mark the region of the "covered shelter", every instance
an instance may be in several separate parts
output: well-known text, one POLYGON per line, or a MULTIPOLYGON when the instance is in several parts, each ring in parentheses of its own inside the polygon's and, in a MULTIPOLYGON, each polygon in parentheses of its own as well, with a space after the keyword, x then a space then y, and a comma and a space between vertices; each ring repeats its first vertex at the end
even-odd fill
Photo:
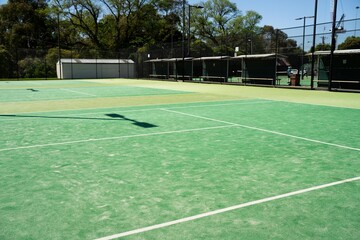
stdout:
POLYGON ((129 59, 61 59, 56 63, 57 77, 60 79, 81 79, 88 78, 92 79, 103 78, 135 78, 135 64, 133 60, 129 59))
POLYGON ((176 79, 188 80, 192 80, 193 74, 193 62, 191 57, 187 57, 189 58, 173 58, 165 60, 169 62, 169 71, 170 73, 169 78, 176 79))
POLYGON ((191 80, 192 78, 193 69, 192 58, 170 58, 168 59, 153 59, 145 61, 146 62, 151 64, 149 77, 152 78, 175 79, 182 79, 186 80, 187 79, 191 80))
MULTIPOLYGON (((342 89, 350 89, 360 90, 360 49, 349 49, 347 50, 335 50, 333 57, 333 67, 331 84, 331 88, 342 89)), ((317 51, 313 54, 315 54, 317 58, 317 63, 316 68, 318 79, 317 78, 318 87, 328 87, 330 79, 329 77, 330 61, 331 51, 317 51)))
POLYGON ((199 77, 201 80, 206 81, 223 82, 227 82, 229 75, 229 63, 230 57, 228 56, 215 56, 211 57, 205 57, 197 58, 193 60, 195 65, 200 65, 196 63, 195 62, 200 62, 201 64, 202 73, 199 77))
POLYGON ((150 64, 150 72, 149 77, 152 78, 162 78, 167 79, 169 76, 169 61, 165 61, 168 59, 152 59, 150 60, 144 61, 150 64))
POLYGON ((276 85, 278 71, 282 69, 285 66, 289 65, 286 60, 286 56, 273 53, 269 54, 242 55, 231 58, 234 60, 238 59, 242 62, 241 66, 242 66, 241 78, 243 83, 257 84, 266 85, 276 85))
POLYGON ((242 60, 241 58, 231 57, 229 63, 229 71, 228 76, 229 74, 229 79, 234 80, 232 79, 236 79, 238 82, 241 79, 242 75, 242 60))

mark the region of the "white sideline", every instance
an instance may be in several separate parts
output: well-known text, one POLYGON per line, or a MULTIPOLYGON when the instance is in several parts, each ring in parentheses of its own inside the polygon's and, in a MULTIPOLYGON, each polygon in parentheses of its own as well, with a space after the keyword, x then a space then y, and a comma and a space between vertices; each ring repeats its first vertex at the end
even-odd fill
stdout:
POLYGON ((96 239, 97 240, 110 240, 127 236, 149 231, 170 226, 173 225, 190 221, 211 216, 214 215, 247 207, 284 198, 285 198, 301 194, 317 190, 333 186, 341 184, 355 181, 360 180, 360 176, 356 177, 334 182, 325 184, 304 189, 283 194, 244 203, 237 205, 208 212, 192 216, 167 222, 146 227, 133 230, 112 235, 96 239))
POLYGON ((79 91, 72 90, 63 88, 60 88, 60 90, 66 91, 74 93, 77 93, 83 95, 91 96, 98 97, 96 95, 83 92, 79 91))
POLYGON ((93 139, 79 140, 64 142, 53 143, 24 146, 10 148, 6 148, 0 149, 0 152, 20 149, 24 149, 42 147, 50 146, 63 145, 77 143, 89 142, 94 141, 101 141, 119 139, 135 137, 143 137, 147 136, 167 134, 187 132, 198 131, 212 129, 231 127, 240 127, 260 131, 288 137, 321 144, 328 145, 345 149, 357 151, 360 151, 360 149, 343 145, 325 142, 323 141, 307 138, 293 135, 279 132, 250 126, 244 125, 216 119, 201 116, 190 114, 168 109, 162 108, 158 108, 161 110, 174 113, 193 117, 221 123, 228 124, 227 125, 212 127, 201 128, 170 131, 133 135, 118 136, 93 139))
POLYGON ((312 139, 298 136, 279 132, 260 128, 248 126, 246 125, 238 124, 226 121, 211 118, 195 115, 177 111, 172 110, 168 109, 162 109, 162 110, 175 113, 202 119, 221 123, 234 125, 240 127, 255 130, 274 134, 288 137, 317 143, 346 149, 351 150, 360 151, 360 149, 343 145, 325 142, 323 141, 312 139))
POLYGON ((37 148, 51 146, 64 145, 78 143, 92 142, 99 141, 104 141, 108 140, 121 139, 138 137, 142 137, 160 135, 170 134, 177 133, 182 133, 200 131, 214 129, 233 127, 236 127, 236 125, 224 125, 220 126, 208 127, 191 129, 179 130, 170 131, 158 132, 141 134, 129 135, 119 136, 100 138, 94 139, 76 140, 72 141, 62 142, 43 144, 24 146, 10 148, 6 148, 0 149, 0 152, 15 150, 22 149, 37 148))

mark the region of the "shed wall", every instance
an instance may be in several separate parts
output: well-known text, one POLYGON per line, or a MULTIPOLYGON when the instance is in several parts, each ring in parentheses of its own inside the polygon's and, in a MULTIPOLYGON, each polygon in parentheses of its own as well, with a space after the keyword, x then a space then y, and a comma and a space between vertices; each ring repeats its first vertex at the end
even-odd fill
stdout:
POLYGON ((58 78, 66 79, 70 79, 74 78, 76 79, 89 78, 135 78, 135 64, 129 63, 122 63, 118 64, 110 63, 75 63, 77 62, 70 63, 64 62, 66 63, 61 63, 61 69, 59 62, 57 65, 57 74, 58 78))

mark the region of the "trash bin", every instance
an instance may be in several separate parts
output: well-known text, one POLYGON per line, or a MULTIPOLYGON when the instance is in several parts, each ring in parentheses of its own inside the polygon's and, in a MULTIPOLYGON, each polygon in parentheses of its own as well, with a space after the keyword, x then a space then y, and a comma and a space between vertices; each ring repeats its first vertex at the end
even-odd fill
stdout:
POLYGON ((298 74, 291 74, 290 78, 290 82, 291 86, 300 86, 300 75, 298 74))

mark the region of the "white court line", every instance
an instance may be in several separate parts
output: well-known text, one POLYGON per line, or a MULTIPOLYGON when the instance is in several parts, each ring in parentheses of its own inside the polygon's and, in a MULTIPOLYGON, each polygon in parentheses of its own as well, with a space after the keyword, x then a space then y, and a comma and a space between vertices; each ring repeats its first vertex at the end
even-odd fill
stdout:
POLYGON ((334 182, 325 184, 308 188, 295 191, 279 195, 261 199, 244 203, 237 205, 208 212, 196 215, 175 220, 142 228, 137 229, 112 235, 96 239, 97 240, 110 240, 127 236, 145 232, 166 227, 173 225, 195 220, 226 212, 232 211, 243 208, 272 201, 290 197, 293 196, 303 194, 309 192, 334 186, 346 183, 355 181, 360 180, 360 176, 356 177, 334 182))
POLYGON ((52 146, 65 145, 77 143, 93 142, 98 141, 114 140, 118 139, 122 139, 140 137, 152 136, 170 134, 191 132, 209 130, 214 129, 227 128, 237 126, 235 125, 221 125, 223 126, 218 126, 201 128, 189 129, 181 130, 169 131, 150 133, 131 135, 119 136, 100 138, 94 139, 78 140, 72 141, 62 142, 43 144, 24 146, 9 148, 0 149, 0 152, 15 150, 22 149, 38 148, 52 146))
MULTIPOLYGON (((215 107, 221 106, 242 105, 260 104, 265 103, 273 103, 277 101, 266 100, 260 101, 254 101, 253 99, 253 102, 243 102, 229 103, 213 104, 185 106, 177 106, 166 108, 167 109, 180 109, 193 108, 210 107, 214 106, 215 107)), ((165 108, 150 108, 140 109, 124 110, 126 111, 121 110, 121 107, 116 108, 112 107, 107 111, 92 112, 82 113, 71 113, 67 114, 51 115, 54 116, 74 116, 93 115, 105 113, 109 113, 109 111, 121 111, 121 113, 137 112, 141 112, 158 110, 162 110, 165 108)), ((58 109, 57 111, 39 112, 24 112, 16 114, 3 114, 6 115, 19 115, 21 118, 21 114, 25 114, 36 113, 36 114, 52 112, 54 113, 59 112, 58 109)), ((22 119, 20 118, 10 118, 8 119, 0 119, 0 123, 2 121, 15 121, 17 120, 22 121, 22 119)), ((228 100, 231 101, 237 101, 235 100, 228 100)), ((67 110, 70 111, 75 111, 73 110, 67 110)), ((238 100, 241 101, 245 101, 243 100, 238 100)))
POLYGON ((79 91, 72 90, 63 88, 60 88, 60 90, 66 91, 74 93, 76 93, 84 95, 98 97, 96 95, 83 92, 79 91))
POLYGON ((227 124, 235 125, 239 127, 255 130, 269 133, 288 137, 302 140, 321 144, 337 147, 346 149, 351 150, 360 151, 360 149, 343 145, 325 142, 323 141, 312 139, 298 136, 279 132, 260 128, 244 125, 230 122, 211 118, 186 113, 172 110, 168 109, 163 109, 164 111, 171 112, 192 117, 211 121, 227 124))
MULTIPOLYGON (((226 124, 233 127, 234 126, 246 128, 255 130, 279 135, 303 140, 337 147, 351 150, 360 151, 360 149, 343 145, 335 144, 308 138, 292 135, 270 130, 239 124, 211 118, 195 115, 177 111, 171 110, 169 109, 183 108, 187 107, 174 107, 172 108, 159 108, 143 109, 143 111, 154 110, 160 110, 189 116, 193 117, 226 124)), ((86 142, 93 141, 100 141, 114 139, 118 139, 130 137, 143 136, 149 136, 146 134, 139 135, 121 136, 102 138, 98 139, 78 140, 66 142, 55 143, 27 146, 0 149, 0 151, 6 151, 27 148, 32 148, 49 146, 70 144, 86 142)), ((181 132, 189 132, 189 130, 178 130, 180 131, 168 132, 162 132, 158 133, 159 135, 161 134, 181 132)), ((220 106, 224 104, 210 104, 209 106, 219 105, 220 106)), ((155 132, 148 135, 158 135, 155 132)), ((206 105, 202 105, 200 106, 192 106, 195 107, 202 107, 206 105)), ((142 111, 141 109, 139 110, 128 110, 131 111, 142 111)), ((199 128, 205 130, 210 128, 199 128)), ((268 102, 273 102, 272 100, 268 102)), ((231 103, 225 103, 230 104, 231 103)), ((269 101, 264 101, 267 102, 269 101)), ((236 104, 238 103, 233 103, 236 104)), ((193 130, 196 131, 198 130, 193 130)))
MULTIPOLYGON (((166 108, 167 109, 181 109, 194 108, 209 107, 216 106, 214 107, 223 106, 240 105, 260 104, 265 103, 273 103, 277 101, 267 100, 258 100, 260 101, 249 100, 253 102, 244 102, 228 103, 210 104, 199 105, 187 106, 181 106, 175 107, 177 106, 166 108)), ((161 108, 162 111, 165 108, 161 108)), ((239 100, 242 101, 246 101, 244 100, 239 100)))

